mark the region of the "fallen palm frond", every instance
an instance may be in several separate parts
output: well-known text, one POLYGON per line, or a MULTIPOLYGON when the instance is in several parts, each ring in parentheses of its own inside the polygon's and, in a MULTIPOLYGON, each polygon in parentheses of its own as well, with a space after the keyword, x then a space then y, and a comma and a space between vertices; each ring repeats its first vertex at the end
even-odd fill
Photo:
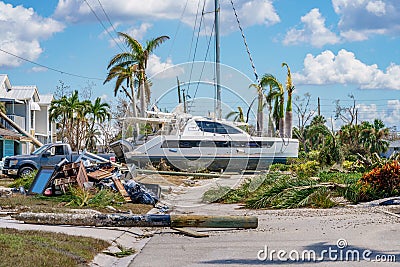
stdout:
POLYGON ((212 188, 204 194, 203 200, 209 202, 236 203, 240 202, 245 204, 249 208, 259 209, 266 208, 280 209, 306 207, 319 208, 329 208, 340 204, 335 202, 337 197, 343 197, 354 203, 358 202, 359 189, 356 185, 360 175, 349 176, 346 178, 339 174, 335 173, 323 173, 320 179, 305 177, 294 176, 289 174, 284 174, 280 172, 270 172, 270 173, 247 180, 240 186, 234 189, 227 187, 212 188))

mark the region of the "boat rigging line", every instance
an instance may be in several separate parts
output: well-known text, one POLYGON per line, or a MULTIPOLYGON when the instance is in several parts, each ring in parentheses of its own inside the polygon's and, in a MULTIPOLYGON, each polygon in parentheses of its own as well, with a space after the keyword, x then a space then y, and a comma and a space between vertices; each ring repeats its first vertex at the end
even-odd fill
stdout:
POLYGON ((237 23, 241 33, 244 44, 246 48, 247 53, 249 57, 250 62, 258 85, 260 84, 259 77, 256 70, 254 62, 251 55, 249 47, 247 43, 246 36, 245 38, 244 32, 239 19, 236 9, 234 5, 233 0, 230 0, 232 6, 236 19, 237 23))
MULTIPOLYGON (((201 29, 202 24, 204 16, 205 3, 206 1, 204 0, 203 3, 202 11, 201 12, 201 16, 198 29, 197 32, 197 37, 196 39, 194 51, 192 61, 189 77, 189 82, 187 88, 187 95, 189 92, 190 87, 190 83, 192 76, 194 63, 197 51, 198 43, 200 35, 201 29)), ((202 0, 199 0, 198 9, 196 15, 195 25, 193 31, 192 39, 189 56, 190 56, 192 48, 193 43, 193 39, 194 37, 197 24, 197 19, 199 10, 200 2, 202 0)))

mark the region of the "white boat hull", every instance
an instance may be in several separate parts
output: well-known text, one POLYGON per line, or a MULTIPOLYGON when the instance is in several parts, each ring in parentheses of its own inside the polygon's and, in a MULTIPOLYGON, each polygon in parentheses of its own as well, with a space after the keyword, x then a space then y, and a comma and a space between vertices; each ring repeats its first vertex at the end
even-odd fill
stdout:
POLYGON ((140 167, 144 167, 149 164, 157 165, 162 161, 166 162, 172 167, 179 170, 190 171, 206 170, 217 171, 223 170, 228 171, 253 170, 267 170, 272 163, 285 163, 288 158, 296 158, 298 155, 298 139, 288 139, 264 137, 234 138, 231 136, 208 136, 201 139, 197 136, 182 136, 158 136, 139 147, 133 151, 126 153, 126 160, 128 164, 132 163, 140 167))

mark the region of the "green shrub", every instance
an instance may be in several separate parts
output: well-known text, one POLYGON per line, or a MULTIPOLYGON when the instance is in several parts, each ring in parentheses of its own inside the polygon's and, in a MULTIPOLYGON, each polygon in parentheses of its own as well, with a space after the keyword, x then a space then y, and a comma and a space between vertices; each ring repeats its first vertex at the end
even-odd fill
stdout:
POLYGON ((307 155, 307 159, 313 161, 318 161, 320 154, 321 153, 317 150, 314 150, 310 151, 307 155))
POLYGON ((289 171, 291 166, 286 164, 278 163, 274 163, 276 164, 272 164, 269 169, 271 171, 289 171))
POLYGON ((9 187, 14 188, 24 187, 24 189, 29 190, 29 189, 31 186, 37 173, 37 170, 34 171, 21 177, 16 179, 14 182, 9 185, 9 187))
POLYGON ((318 161, 308 161, 308 162, 301 164, 298 165, 294 167, 295 172, 296 172, 299 177, 309 177, 317 175, 320 170, 320 165, 318 161))

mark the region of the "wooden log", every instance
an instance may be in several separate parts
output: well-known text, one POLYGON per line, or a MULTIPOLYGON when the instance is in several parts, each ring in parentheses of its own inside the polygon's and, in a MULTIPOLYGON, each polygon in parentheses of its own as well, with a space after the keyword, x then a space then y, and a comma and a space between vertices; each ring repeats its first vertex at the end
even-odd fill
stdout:
POLYGON ((257 228, 258 224, 258 218, 254 216, 218 216, 212 215, 214 216, 208 215, 171 215, 171 227, 177 228, 184 227, 214 228, 247 228, 245 229, 253 228, 257 228))
POLYGON ((27 212, 12 216, 18 220, 33 224, 54 225, 70 225, 85 226, 126 227, 173 227, 178 228, 187 227, 210 228, 243 228, 248 229, 253 228, 257 228, 258 224, 258 218, 254 216, 218 216, 196 215, 154 215, 156 214, 140 215, 112 214, 80 214, 58 213, 35 213, 27 212))

